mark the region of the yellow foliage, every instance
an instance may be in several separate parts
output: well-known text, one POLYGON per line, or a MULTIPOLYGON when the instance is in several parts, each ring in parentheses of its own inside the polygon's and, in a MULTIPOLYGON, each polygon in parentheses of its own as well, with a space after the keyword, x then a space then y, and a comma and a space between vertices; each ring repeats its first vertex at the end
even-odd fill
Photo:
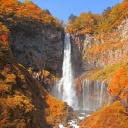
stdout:
POLYGON ((7 74, 6 77, 5 82, 8 83, 12 83, 16 84, 16 76, 13 74, 7 74))
POLYGON ((110 77, 114 76, 112 75, 116 73, 115 72, 119 71, 122 67, 126 66, 126 63, 125 62, 122 62, 115 64, 111 66, 108 66, 100 70, 94 72, 90 77, 90 79, 95 80, 97 79, 102 80, 107 79, 105 80, 109 79, 108 80, 112 78, 110 77))
POLYGON ((99 33, 108 32, 112 31, 112 30, 117 28, 117 27, 122 21, 126 16, 128 12, 128 2, 126 1, 121 2, 123 3, 119 3, 114 6, 111 8, 109 7, 103 11, 102 15, 95 14, 83 12, 76 18, 74 22, 73 22, 69 24, 68 22, 66 32, 73 33, 81 34, 92 33, 99 33))
POLYGON ((59 100, 57 100, 57 99, 53 97, 48 94, 47 97, 46 102, 49 106, 49 108, 46 108, 45 111, 47 115, 47 119, 46 117, 47 122, 51 122, 54 118, 56 118, 57 124, 60 120, 60 116, 65 114, 65 115, 69 113, 65 110, 66 111, 63 111, 64 105, 64 103, 59 100))
POLYGON ((50 74, 50 72, 46 70, 42 70, 42 72, 44 76, 44 77, 48 77, 50 74))
POLYGON ((34 107, 31 103, 31 102, 28 98, 24 96, 14 95, 13 97, 9 97, 9 96, 6 98, 1 98, 0 101, 1 106, 2 104, 3 110, 4 108, 7 112, 8 109, 12 109, 13 111, 18 108, 25 112, 26 113, 27 113, 33 110, 34 108, 34 107))

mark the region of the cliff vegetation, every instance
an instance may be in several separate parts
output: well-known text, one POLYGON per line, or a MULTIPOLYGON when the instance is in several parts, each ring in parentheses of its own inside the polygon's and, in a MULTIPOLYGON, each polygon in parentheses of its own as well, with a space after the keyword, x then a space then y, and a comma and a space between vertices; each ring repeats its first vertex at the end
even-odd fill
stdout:
POLYGON ((75 43, 79 43, 78 48, 81 53, 84 65, 85 73, 76 79, 76 86, 79 97, 83 93, 82 81, 88 78, 92 83, 98 80, 99 81, 104 82, 107 86, 108 95, 108 99, 106 102, 105 107, 98 109, 96 113, 92 114, 85 122, 80 128, 92 128, 96 127, 100 128, 105 127, 109 127, 126 128, 128 121, 128 1, 125 0, 121 3, 117 4, 111 8, 109 7, 100 15, 96 14, 92 14, 91 12, 86 13, 82 13, 73 21, 68 23, 66 32, 69 32, 74 35, 78 38, 84 41, 75 43), (84 36, 84 38, 80 38, 80 35, 84 36))
POLYGON ((100 33, 113 31, 113 29, 115 29, 120 25, 122 21, 125 17, 128 11, 128 1, 126 0, 125 0, 121 3, 119 3, 112 7, 113 8, 109 7, 106 9, 104 11, 101 15, 97 14, 94 14, 90 12, 86 13, 87 12, 82 12, 74 21, 70 21, 70 19, 68 23, 67 22, 67 27, 66 32, 78 34, 82 34, 91 33, 98 34, 96 33, 100 34, 100 33))
MULTIPOLYGON (((48 28, 53 28, 58 29, 63 31, 62 23, 61 25, 56 18, 52 16, 48 10, 42 10, 36 5, 32 2, 28 1, 29 2, 21 3, 17 0, 1 0, 0 3, 0 128, 15 128, 13 127, 21 128, 52 128, 55 126, 65 118, 69 120, 75 116, 72 109, 66 104, 58 100, 53 97, 45 90, 43 86, 40 85, 38 81, 33 78, 24 66, 19 63, 14 57, 11 50, 10 45, 15 40, 10 40, 14 37, 11 31, 19 32, 23 31, 24 32, 31 36, 36 34, 40 27, 44 26, 48 28)), ((50 75, 48 71, 44 70, 46 76, 50 75)))
POLYGON ((128 116, 128 115, 125 110, 122 106, 119 101, 117 101, 110 106, 104 106, 104 108, 103 109, 98 111, 99 112, 94 112, 96 113, 92 114, 92 116, 87 119, 87 121, 79 128, 103 128, 105 127, 116 128, 114 127, 119 128, 127 128, 128 116))

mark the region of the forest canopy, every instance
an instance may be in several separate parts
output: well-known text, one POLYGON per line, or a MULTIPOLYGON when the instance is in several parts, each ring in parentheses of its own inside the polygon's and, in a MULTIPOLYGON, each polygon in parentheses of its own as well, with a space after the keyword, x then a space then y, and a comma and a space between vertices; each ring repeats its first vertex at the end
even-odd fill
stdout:
POLYGON ((62 23, 60 23, 58 19, 52 16, 50 12, 48 11, 50 10, 43 10, 33 3, 32 1, 26 0, 22 3, 17 0, 1 0, 0 3, 0 20, 3 22, 7 22, 7 23, 12 25, 15 26, 20 22, 24 21, 30 23, 35 22, 40 24, 54 27, 61 28, 63 27, 62 23))
POLYGON ((73 21, 75 22, 68 21, 67 26, 66 32, 71 33, 83 34, 90 33, 97 33, 108 32, 112 31, 112 30, 117 28, 117 27, 128 14, 128 0, 125 0, 121 3, 119 3, 112 7, 113 8, 109 7, 106 9, 104 11, 101 15, 97 14, 92 14, 91 12, 85 13, 87 12, 83 12, 73 21))

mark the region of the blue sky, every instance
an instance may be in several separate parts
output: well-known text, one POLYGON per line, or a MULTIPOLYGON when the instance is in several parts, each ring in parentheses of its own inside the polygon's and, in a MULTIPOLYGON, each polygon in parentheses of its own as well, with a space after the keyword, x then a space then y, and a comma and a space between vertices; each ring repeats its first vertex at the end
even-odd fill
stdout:
MULTIPOLYGON (((91 11, 92 13, 96 13, 101 14, 107 7, 111 7, 118 3, 120 3, 124 0, 30 0, 39 6, 40 8, 44 9, 48 9, 52 15, 56 17, 61 20, 64 20, 64 23, 66 23, 70 15, 71 14, 75 14, 73 15, 79 16, 81 12, 87 12, 91 11)), ((19 0, 22 1, 24 0, 19 0)))

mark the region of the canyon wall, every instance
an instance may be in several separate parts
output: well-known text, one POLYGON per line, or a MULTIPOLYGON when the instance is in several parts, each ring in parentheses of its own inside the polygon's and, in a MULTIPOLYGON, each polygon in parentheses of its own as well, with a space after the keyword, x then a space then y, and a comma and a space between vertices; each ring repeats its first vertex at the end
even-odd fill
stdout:
POLYGON ((124 61, 128 61, 128 28, 128 18, 127 18, 122 21, 121 25, 119 25, 117 29, 110 33, 98 34, 100 35, 92 34, 78 35, 72 34, 71 38, 72 40, 72 61, 74 66, 73 67, 75 72, 79 72, 84 70, 89 71, 87 70, 99 69, 103 68, 109 65, 112 65, 119 62, 124 61), (75 54, 76 53, 78 54, 75 54))
POLYGON ((82 74, 84 71, 84 67, 82 57, 83 43, 84 39, 85 39, 84 35, 79 35, 71 34, 71 58, 73 73, 75 74, 73 74, 75 78, 82 74))
POLYGON ((49 28, 43 27, 40 29, 42 30, 37 33, 32 35, 30 31, 28 35, 26 31, 11 31, 11 41, 12 39, 11 48, 13 53, 17 60, 26 67, 34 67, 37 69, 41 69, 43 68, 50 71, 50 72, 57 73, 57 72, 61 73, 63 58, 63 47, 64 37, 64 33, 62 30, 58 30, 55 28, 49 28))
POLYGON ((0 2, 1 8, 1 12, 0 19, 1 23, 7 26, 10 31, 10 36, 9 41, 11 49, 18 62, 24 65, 26 68, 33 67, 36 69, 45 69, 56 74, 58 71, 60 74, 62 67, 63 56, 64 30, 63 25, 57 18, 53 17, 49 11, 50 10, 43 10, 36 5, 32 2, 30 1, 23 3, 16 1, 11 0, 9 1, 2 1, 0 2))
POLYGON ((83 57, 85 68, 86 70, 90 70, 98 68, 104 68, 105 66, 112 65, 119 62, 124 61, 128 61, 128 55, 127 57, 128 49, 128 18, 127 18, 122 21, 121 25, 119 25, 117 29, 110 33, 109 32, 104 34, 98 35, 92 35, 86 34, 86 37, 84 41, 83 53, 83 57))

